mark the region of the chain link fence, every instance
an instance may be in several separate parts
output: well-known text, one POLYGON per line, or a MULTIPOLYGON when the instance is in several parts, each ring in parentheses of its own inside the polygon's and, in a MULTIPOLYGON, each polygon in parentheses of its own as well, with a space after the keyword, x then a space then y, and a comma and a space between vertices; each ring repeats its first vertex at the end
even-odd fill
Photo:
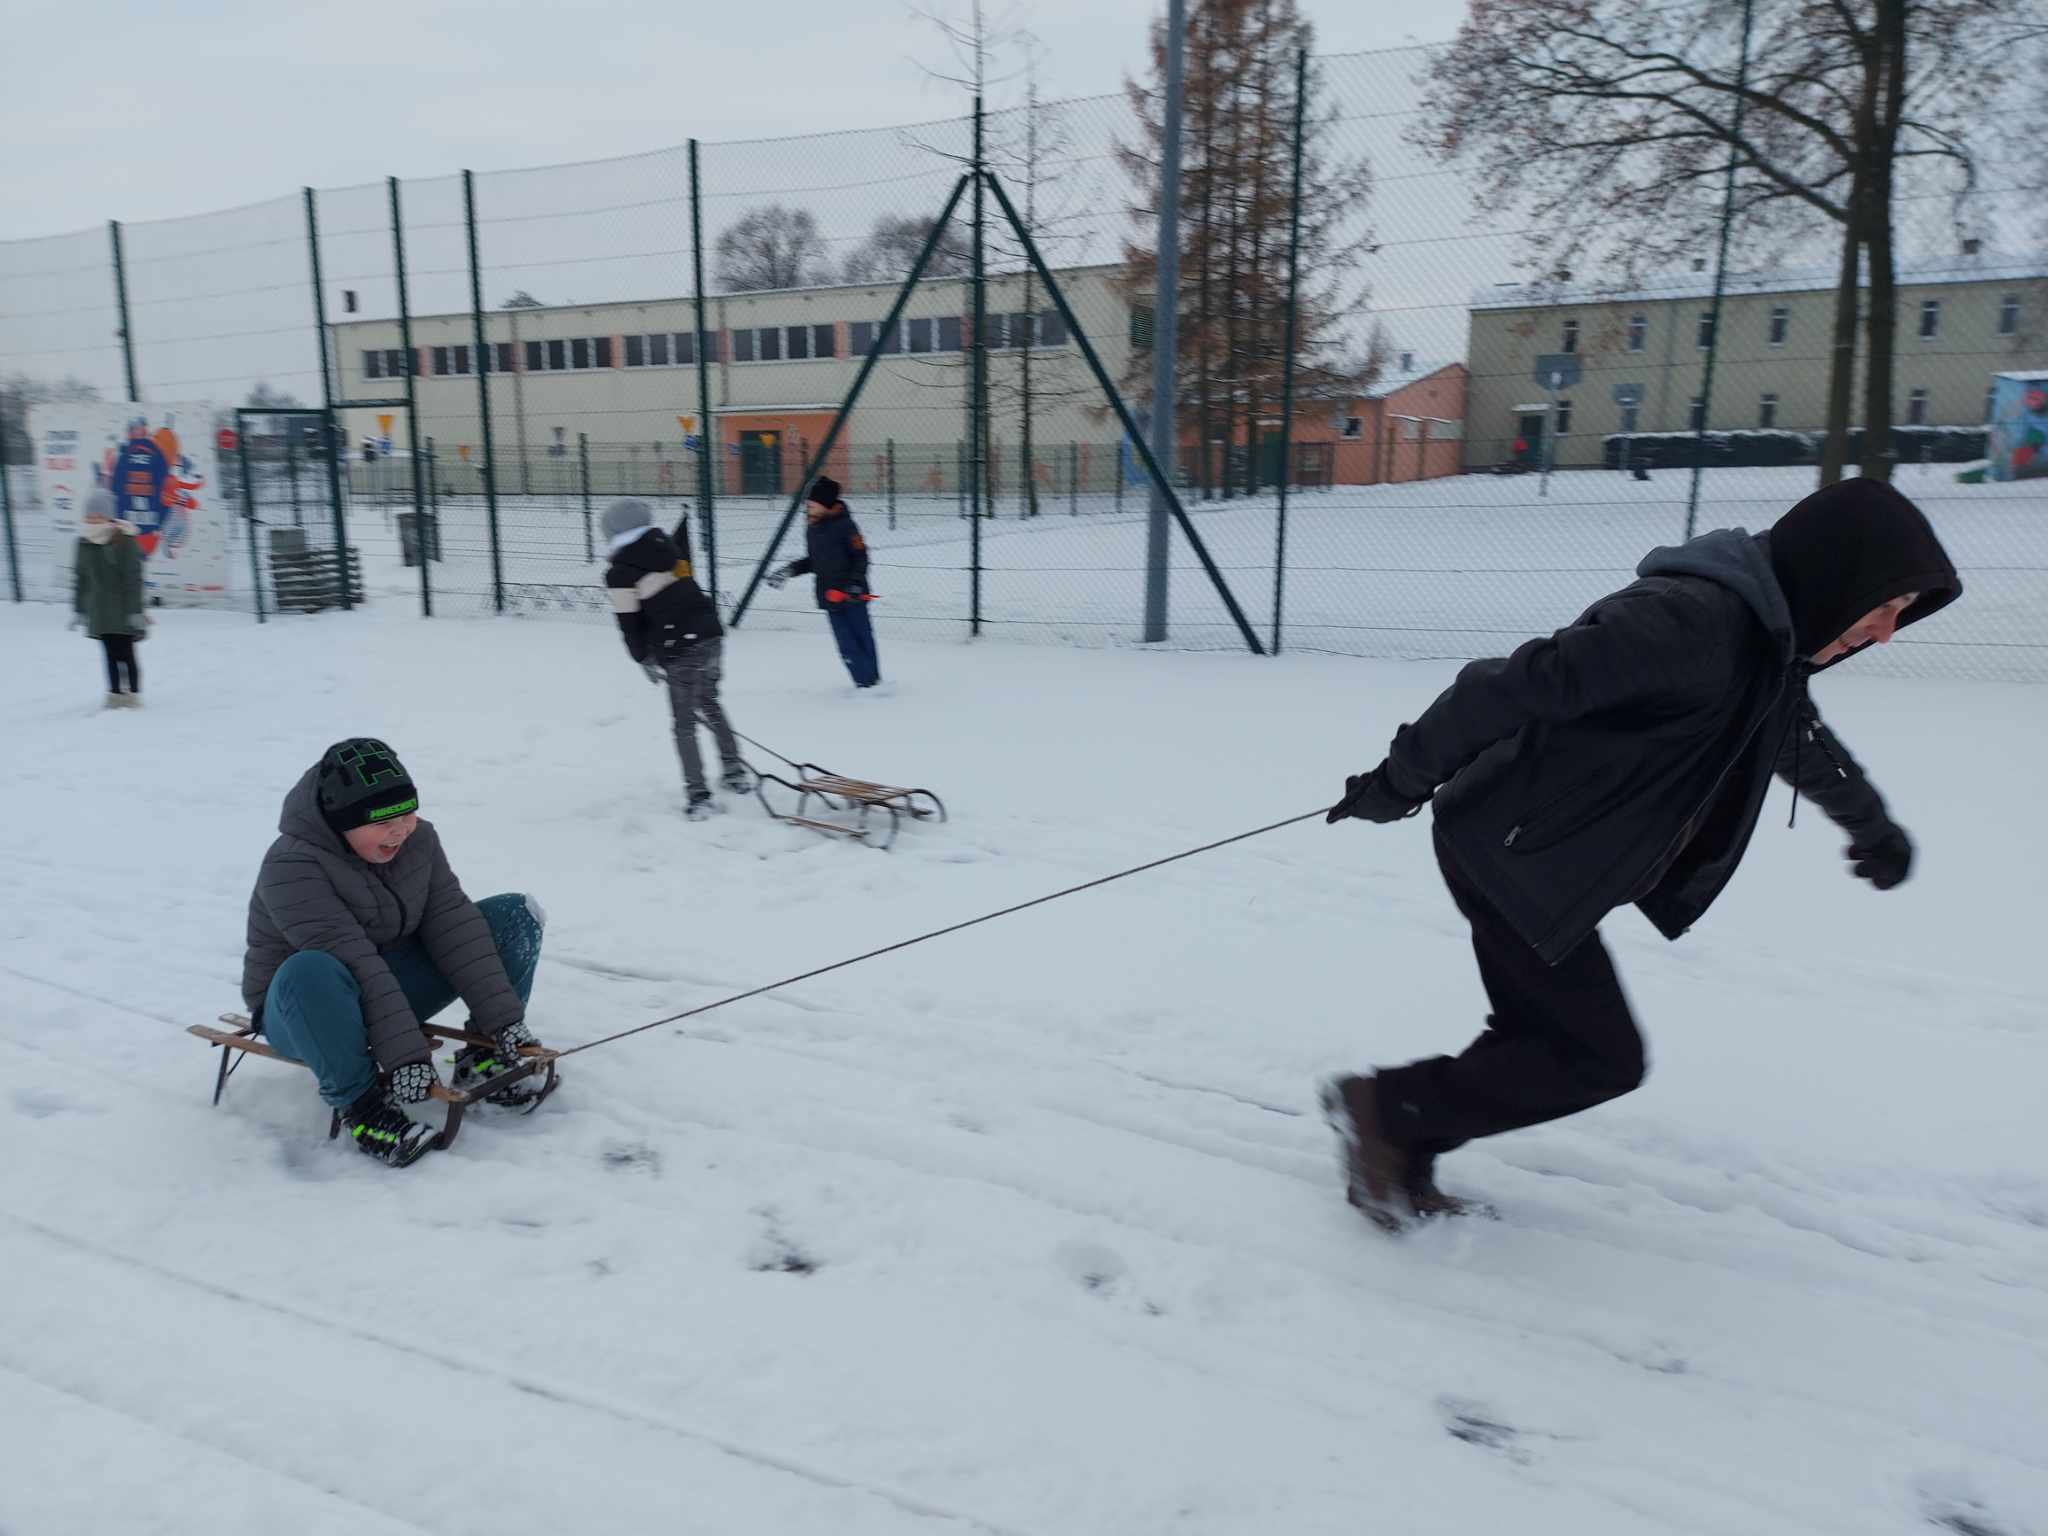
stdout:
MULTIPOLYGON (((837 479, 873 550, 877 622, 929 632, 1118 646, 1142 635, 1152 497, 1140 455, 1096 368, 1144 426, 1150 391, 1157 93, 1043 101, 1025 85, 977 126, 971 115, 866 132, 680 146, 614 160, 309 191, 221 213, 0 244, 0 457, 8 462, 10 596, 60 598, 70 533, 33 470, 27 414, 79 395, 209 412, 180 430, 241 429, 219 463, 233 527, 231 600, 269 614, 351 605, 602 617, 603 507, 628 494, 689 525, 702 579, 746 626, 815 624, 807 592, 754 587, 756 573, 800 551, 794 500, 817 469, 837 479)), ((1184 109, 1175 485, 1188 517, 1168 543, 1170 645, 1287 648, 1396 659, 1494 654, 1568 621, 1653 548, 1717 526, 1765 527, 1819 482, 1839 292, 1826 222, 1643 271, 1530 263, 1541 233, 1474 197, 1483 177, 1441 157, 1441 48, 1308 58, 1271 46, 1256 78, 1227 72, 1195 28, 1184 109)), ((1928 511, 1963 571, 1970 599, 1869 663, 1895 672, 2048 681, 2048 646, 2031 623, 2048 581, 2048 365, 2048 265, 2036 188, 1988 163, 1962 223, 1953 198, 1905 186, 1896 199, 1897 316, 1890 473, 1928 511)))

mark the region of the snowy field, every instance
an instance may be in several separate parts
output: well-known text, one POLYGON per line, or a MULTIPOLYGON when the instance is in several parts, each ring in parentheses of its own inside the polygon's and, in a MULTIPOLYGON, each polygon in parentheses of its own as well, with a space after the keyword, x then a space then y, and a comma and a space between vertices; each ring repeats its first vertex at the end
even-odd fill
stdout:
POLYGON ((284 789, 331 739, 362 731, 399 746, 470 892, 531 891, 551 914, 532 1020, 562 1046, 1325 803, 1450 676, 1449 665, 964 644, 882 628, 885 696, 851 694, 817 622, 729 641, 726 698, 738 728, 790 754, 938 789, 954 813, 883 854, 769 823, 750 804, 709 825, 684 824, 663 707, 604 625, 417 619, 383 595, 366 613, 255 624, 236 614, 165 613, 144 649, 147 710, 100 714, 97 654, 48 607, 0 605, 0 703, 14 787, 0 858, 0 1530, 11 1536, 123 1533, 1007 1533, 1066 1536, 1424 1533, 2044 1536, 2048 1527, 2048 1008, 2038 956, 2048 692, 1832 672, 1817 695, 1922 845, 1916 878, 1888 896, 1849 880, 1826 818, 1774 796, 1741 877, 1695 935, 1672 947, 1629 912, 1606 930, 1651 1040, 1653 1075, 1634 1097, 1449 1158, 1446 1185, 1496 1202, 1503 1218, 1384 1239, 1348 1211, 1312 1091, 1318 1073, 1457 1047, 1484 1008, 1462 927, 1433 871, 1426 827, 1305 824, 573 1058, 562 1091, 531 1119, 474 1123, 454 1149, 397 1174, 332 1143, 307 1075, 254 1060, 210 1109, 213 1056, 181 1030, 235 1005, 244 907, 284 789))
MULTIPOLYGON (((1572 617, 1597 596, 1627 581, 1646 550, 1684 538, 1689 473, 1662 470, 1646 483, 1608 471, 1556 475, 1542 498, 1535 476, 1461 476, 1420 483, 1299 493, 1290 498, 1282 648, 1389 659, 1457 658, 1495 653, 1572 617)), ((2048 607, 2048 482, 1959 486, 1951 466, 1906 466, 1896 482, 1926 508, 1959 566, 1971 596, 1934 631, 1912 631, 1871 670, 1892 675, 2048 682, 2048 642, 2038 618, 2048 607)), ((983 632, 1010 640, 1114 647, 1135 643, 1141 631, 1146 533, 1142 493, 1125 496, 1046 500, 1042 517, 1021 521, 1007 501, 981 529, 983 632)), ((893 528, 885 501, 851 498, 874 553, 875 621, 884 632, 950 639, 966 635, 971 609, 972 530, 951 498, 900 498, 893 528)), ((509 608, 528 615, 580 614, 604 622, 599 561, 587 560, 581 498, 506 498, 500 510, 500 547, 509 608)), ((1271 642, 1275 598, 1276 504, 1271 497, 1192 505, 1193 519, 1262 644, 1271 642)), ((435 612, 465 617, 491 611, 492 578, 486 507, 476 496, 441 503, 444 558, 431 571, 435 612)), ((1765 527, 1814 487, 1811 469, 1716 470, 1705 476, 1699 527, 1765 527)), ((1185 539, 1173 534, 1171 642, 1179 649, 1241 649, 1243 641, 1185 539)), ((351 507, 349 527, 375 598, 419 611, 419 573, 402 566, 395 513, 411 505, 364 500, 351 507)), ((717 503, 719 588, 729 608, 743 591, 786 505, 755 499, 717 503)), ((760 627, 808 629, 816 622, 807 582, 760 591, 745 622, 760 627)), ((292 520, 286 486, 269 483, 262 515, 274 525, 292 520)), ((301 500, 315 542, 331 542, 310 481, 301 500)), ((229 566, 246 602, 248 550, 238 542, 229 566)), ((56 565, 44 544, 24 559, 37 580, 56 565)), ((802 552, 800 521, 782 542, 780 560, 802 552)), ((660 515, 673 520, 685 503, 665 501, 660 515)), ((593 497, 592 525, 609 498, 593 497)))

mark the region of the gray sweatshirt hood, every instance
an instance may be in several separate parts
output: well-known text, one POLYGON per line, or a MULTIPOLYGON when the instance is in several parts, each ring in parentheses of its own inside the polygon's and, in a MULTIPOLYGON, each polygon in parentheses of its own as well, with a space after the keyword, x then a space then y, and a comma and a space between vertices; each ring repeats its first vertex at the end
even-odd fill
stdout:
POLYGON ((305 772, 286 796, 281 809, 278 830, 283 835, 303 841, 319 849, 340 854, 351 854, 347 844, 328 824, 319 807, 317 783, 321 765, 317 763, 305 772))
POLYGON ((1640 577, 1684 576, 1708 579, 1740 595, 1772 638, 1781 660, 1789 665, 1796 659, 1795 628, 1790 606, 1776 576, 1769 555, 1769 534, 1752 534, 1737 528, 1711 531, 1680 545, 1655 548, 1641 560, 1636 572, 1640 577))

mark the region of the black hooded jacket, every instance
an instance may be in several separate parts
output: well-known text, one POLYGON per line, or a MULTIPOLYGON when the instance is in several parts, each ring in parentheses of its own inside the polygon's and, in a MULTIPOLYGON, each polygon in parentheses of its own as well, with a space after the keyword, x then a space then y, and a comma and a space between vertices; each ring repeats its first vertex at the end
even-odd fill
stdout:
POLYGON ((670 534, 649 526, 638 538, 616 550, 604 579, 625 644, 635 661, 665 662, 699 641, 723 635, 715 605, 693 579, 687 517, 670 534))
POLYGON ((1909 592, 1920 594, 1899 622, 1923 619, 1960 595, 1960 582, 1922 514, 1888 484, 1852 479, 1807 498, 1766 535, 1722 530, 1645 557, 1635 583, 1598 601, 1567 630, 1528 642, 1507 658, 1472 662, 1420 718, 1397 733, 1388 762, 1394 789, 1421 796, 1433 789, 1437 829, 1453 860, 1534 949, 1553 965, 1592 932, 1608 911, 1632 900, 1667 937, 1676 939, 1701 917, 1727 883, 1747 846, 1775 770, 1860 842, 1888 826, 1886 806, 1851 755, 1828 731, 1806 691, 1810 657, 1872 609, 1909 592))
POLYGON ((869 556, 861 531, 843 502, 839 502, 829 514, 805 525, 806 554, 783 568, 788 576, 812 574, 817 605, 828 611, 839 602, 866 598, 869 556))

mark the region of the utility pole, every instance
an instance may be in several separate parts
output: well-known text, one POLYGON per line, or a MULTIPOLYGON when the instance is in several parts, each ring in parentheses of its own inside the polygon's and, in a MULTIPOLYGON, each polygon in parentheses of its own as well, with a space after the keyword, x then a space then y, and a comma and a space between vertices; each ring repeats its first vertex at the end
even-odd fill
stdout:
MULTIPOLYGON (((1153 380, 1150 429, 1152 455, 1162 476, 1174 475, 1176 424, 1176 341, 1185 0, 1169 0, 1166 45, 1166 92, 1163 107, 1163 139, 1153 309, 1153 380)), ((1155 483, 1151 491, 1148 525, 1143 639, 1149 642, 1167 639, 1168 611, 1169 509, 1163 489, 1155 483)))

